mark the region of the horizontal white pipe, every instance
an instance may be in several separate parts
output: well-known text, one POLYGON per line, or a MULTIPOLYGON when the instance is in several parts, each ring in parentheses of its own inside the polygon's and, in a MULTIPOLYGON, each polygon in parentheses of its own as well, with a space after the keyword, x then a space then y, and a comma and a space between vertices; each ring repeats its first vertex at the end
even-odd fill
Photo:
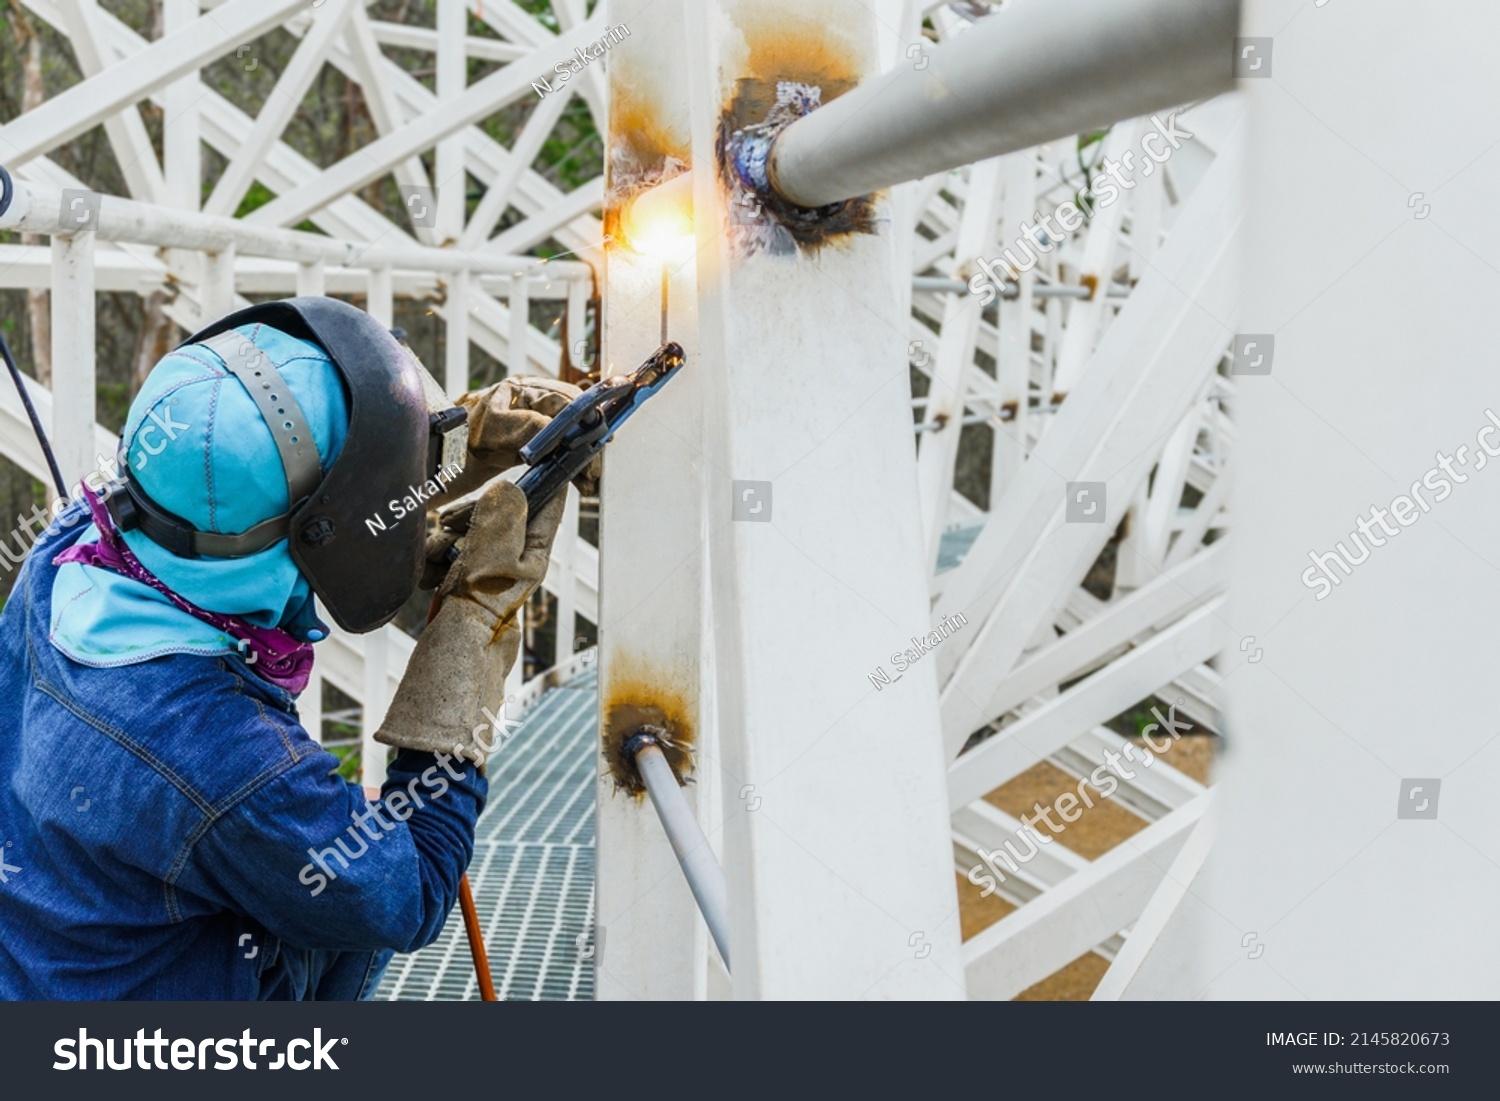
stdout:
MULTIPOLYGON (((165 265, 149 267, 121 250, 100 248, 95 256, 96 286, 99 291, 129 292, 145 296, 166 286, 169 280, 165 265)), ((0 245, 0 289, 48 289, 53 281, 49 246, 0 245)), ((259 257, 237 257, 234 268, 236 290, 242 294, 290 294, 295 291, 297 268, 296 263, 259 257)), ((393 275, 393 288, 396 298, 441 298, 443 289, 432 273, 396 271, 393 275)), ((327 268, 325 292, 334 295, 365 295, 370 276, 363 266, 327 268)), ((530 279, 527 297, 532 300, 561 300, 567 297, 570 281, 561 277, 536 276, 530 279)), ((503 302, 514 285, 511 276, 489 275, 476 279, 476 286, 503 302)))
MULTIPOLYGON (((171 209, 105 195, 90 226, 100 239, 220 253, 232 248, 240 256, 259 256, 293 262, 366 269, 379 267, 434 272, 469 271, 477 275, 537 274, 543 270, 561 280, 590 276, 591 268, 577 261, 546 262, 531 256, 511 257, 416 246, 391 247, 337 239, 233 219, 171 209)), ((63 193, 57 189, 14 178, 11 201, 0 213, 0 229, 67 236, 80 228, 66 214, 63 193)))
MULTIPOLYGON (((912 282, 913 291, 936 293, 961 293, 971 291, 967 281, 949 279, 941 277, 914 276, 912 282)), ((1094 293, 1088 286, 1073 284, 1035 284, 1031 293, 1038 298, 1073 298, 1088 299, 1094 293)), ((1111 284, 1106 293, 1106 297, 1123 298, 1128 296, 1130 287, 1120 284, 1111 284)), ((1018 291, 1017 283, 1007 282, 1000 287, 1001 297, 1014 298, 1018 291)))
POLYGON ((772 145, 768 174, 775 191, 792 201, 809 208, 864 195, 893 185, 1217 94, 1231 88, 1233 43, 1238 28, 1239 0, 1014 0, 1003 11, 977 21, 969 31, 919 57, 898 60, 897 67, 791 124, 772 145))

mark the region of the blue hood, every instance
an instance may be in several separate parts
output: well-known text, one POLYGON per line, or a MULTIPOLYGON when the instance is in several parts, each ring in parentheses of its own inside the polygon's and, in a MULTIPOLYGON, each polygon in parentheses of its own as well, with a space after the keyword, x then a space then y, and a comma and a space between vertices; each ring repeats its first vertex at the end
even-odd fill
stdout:
MULTIPOLYGON (((215 353, 198 344, 174 350, 154 367, 131 407, 124 432, 125 456, 139 485, 162 507, 203 531, 234 534, 288 510, 290 501, 276 442, 252 399, 215 353)), ((128 665, 171 653, 217 654, 236 651, 235 642, 224 633, 178 609, 152 588, 104 569, 69 562, 58 569, 52 596, 52 642, 72 659, 93 666, 128 665)), ((180 596, 206 610, 240 617, 259 627, 281 627, 305 642, 326 637, 329 628, 318 619, 311 587, 293 562, 285 539, 247 558, 178 558, 136 530, 124 533, 126 543, 148 570, 180 596)), ((247 325, 237 329, 264 351, 290 388, 310 424, 325 473, 343 447, 349 421, 347 399, 337 370, 320 347, 263 325, 247 325)), ((79 541, 96 541, 98 533, 91 524, 79 541)))

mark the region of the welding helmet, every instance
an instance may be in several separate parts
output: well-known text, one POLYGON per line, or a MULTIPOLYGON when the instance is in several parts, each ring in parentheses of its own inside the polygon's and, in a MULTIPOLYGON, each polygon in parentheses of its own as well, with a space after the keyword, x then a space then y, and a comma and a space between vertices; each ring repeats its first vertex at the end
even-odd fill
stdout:
POLYGON ((227 533, 200 529, 151 498, 121 451, 118 476, 107 486, 106 506, 121 531, 136 530, 180 558, 244 558, 285 540, 293 561, 333 619, 346 630, 365 633, 389 622, 415 590, 421 571, 426 532, 425 510, 412 503, 426 498, 418 490, 446 469, 446 479, 461 469, 466 451, 466 412, 453 405, 417 358, 367 312, 327 297, 300 297, 250 307, 222 318, 190 337, 178 350, 196 345, 211 352, 252 400, 269 440, 255 448, 268 456, 273 442, 286 487, 287 511, 265 517, 239 532, 227 533), (242 330, 261 324, 323 349, 342 383, 349 420, 342 447, 326 466, 306 416, 276 365, 242 330))

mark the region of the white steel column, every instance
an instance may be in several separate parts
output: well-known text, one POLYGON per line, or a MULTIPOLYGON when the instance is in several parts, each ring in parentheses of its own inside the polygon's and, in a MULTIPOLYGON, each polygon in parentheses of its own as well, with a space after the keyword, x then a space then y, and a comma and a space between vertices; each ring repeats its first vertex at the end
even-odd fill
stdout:
POLYGON ((506 306, 509 315, 507 372, 512 375, 527 375, 530 324, 529 319, 529 276, 523 273, 511 277, 506 306))
MULTIPOLYGON (((693 128, 704 377, 714 631, 726 812, 725 862, 729 888, 734 998, 962 998, 965 992, 932 660, 920 663, 879 691, 868 675, 929 628, 926 557, 913 459, 903 303, 906 256, 896 256, 887 198, 876 200, 874 232, 841 235, 820 251, 751 254, 724 234, 730 217, 714 163, 716 137, 727 110, 735 127, 760 122, 780 80, 827 86, 827 97, 878 72, 882 33, 901 24, 901 3, 842 0, 716 0, 688 5, 693 128)), ((900 55, 893 38, 883 43, 888 59, 900 55)))
POLYGON ((94 234, 87 232, 70 235, 54 235, 51 240, 52 263, 51 314, 53 389, 51 439, 65 484, 70 488, 97 462, 94 446, 96 376, 94 234))
POLYGON ((1494 361, 1494 304, 1500 294, 1500 216, 1493 189, 1493 43, 1500 35, 1500 6, 1468 0, 1423 10, 1388 1, 1308 9, 1288 27, 1286 4, 1247 0, 1241 32, 1276 65, 1272 79, 1244 79, 1253 165, 1246 176, 1241 366, 1258 370, 1235 374, 1235 529, 1229 592, 1234 624, 1254 648, 1228 651, 1224 663, 1233 750, 1225 759, 1215 844, 1185 915, 1195 933, 1175 997, 1222 999, 1494 1000, 1500 993, 1500 945, 1489 917, 1500 908, 1500 848, 1493 818, 1500 680, 1495 676, 1500 477, 1494 361), (1305 187, 1312 180, 1339 180, 1340 216, 1313 224, 1305 187), (1443 118, 1442 140, 1433 141, 1433 119, 1443 118))
POLYGON ((201 258, 201 274, 200 297, 201 323, 206 324, 233 311, 235 304, 235 265, 236 249, 231 245, 221 251, 204 253, 201 258))
POLYGON ((301 296, 323 296, 326 291, 326 271, 320 261, 299 263, 296 280, 296 295, 301 296))
MULTIPOLYGON (((465 138, 462 133, 456 133, 438 143, 435 152, 436 220, 438 242, 456 241, 463 235, 466 200, 466 177, 464 167, 465 138)), ((465 0, 437 0, 436 92, 440 101, 453 101, 465 90, 467 78, 466 30, 468 15, 465 0)))
MULTIPOLYGON (((172 206, 185 211, 197 211, 201 204, 202 161, 198 103, 202 96, 201 82, 197 71, 193 71, 165 87, 163 97, 163 158, 167 195, 172 206)), ((201 16, 199 0, 162 0, 164 37, 190 27, 201 16)))
POLYGON ((467 269, 452 273, 447 280, 447 296, 444 313, 445 327, 445 387, 449 396, 455 399, 467 392, 469 377, 469 347, 471 295, 471 275, 467 269))
POLYGON ((373 267, 368 274, 368 285, 366 309, 372 317, 388 328, 394 325, 393 278, 393 271, 389 266, 373 267))
MULTIPOLYGON (((602 495, 599 600, 601 747, 599 762, 597 922, 607 933, 603 957, 595 961, 596 991, 600 1000, 706 998, 710 949, 703 921, 651 802, 622 788, 621 744, 639 724, 657 722, 695 750, 694 781, 682 790, 711 843, 719 843, 720 821, 709 812, 718 764, 704 690, 708 660, 703 594, 706 550, 702 499, 701 380, 705 367, 698 340, 694 260, 672 262, 669 332, 686 351, 686 367, 635 416, 608 447, 602 495)), ((609 204, 614 211, 640 187, 640 174, 690 156, 683 0, 616 0, 609 5, 609 24, 625 23, 632 32, 610 54, 609 204), (651 119, 651 133, 641 133, 642 118, 651 119)), ((661 257, 640 254, 617 243, 607 250, 601 375, 632 370, 660 343, 661 257)))

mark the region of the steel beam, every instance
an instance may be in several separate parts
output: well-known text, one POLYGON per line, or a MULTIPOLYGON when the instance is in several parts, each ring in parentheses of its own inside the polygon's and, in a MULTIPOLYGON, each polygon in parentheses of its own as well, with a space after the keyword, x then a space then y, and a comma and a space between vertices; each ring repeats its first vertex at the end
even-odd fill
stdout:
MULTIPOLYGON (((686 351, 686 367, 642 409, 609 446, 600 504, 599 665, 601 705, 597 824, 597 923, 607 931, 607 951, 594 959, 596 996, 602 1000, 702 1000, 710 997, 710 971, 719 967, 692 894, 656 814, 620 777, 622 743, 643 723, 668 727, 670 737, 691 751, 678 767, 691 782, 681 793, 716 852, 722 843, 719 766, 709 687, 712 675, 705 590, 707 521, 700 472, 704 462, 702 378, 706 365, 699 336, 696 267, 669 264, 670 334, 686 351)), ((611 0, 608 21, 628 25, 633 33, 610 52, 607 72, 612 106, 606 158, 611 206, 616 209, 641 186, 641 172, 661 169, 667 156, 688 157, 690 139, 683 6, 699 0, 611 0), (632 119, 651 118, 656 148, 643 148, 632 119)), ((663 259, 614 245, 605 253, 601 361, 593 366, 604 375, 630 370, 659 346, 663 259)))
MULTIPOLYGON (((964 994, 932 661, 916 666, 891 688, 877 692, 867 676, 897 645, 928 629, 927 573, 914 461, 911 438, 903 264, 888 232, 847 234, 824 250, 758 251, 724 229, 736 216, 715 165, 720 127, 759 121, 736 91, 754 85, 774 96, 776 81, 822 82, 821 58, 852 81, 873 75, 898 46, 885 32, 902 21, 900 3, 848 0, 711 0, 686 4, 691 51, 676 60, 692 73, 694 194, 706 450, 698 469, 707 498, 716 705, 725 791, 724 867, 729 884, 734 998, 955 998, 964 994)), ((879 225, 893 213, 884 195, 871 213, 879 225)))
MULTIPOLYGON (((418 247, 385 246, 254 224, 247 221, 168 209, 111 196, 103 196, 94 233, 99 239, 212 252, 233 248, 238 254, 336 266, 393 267, 426 271, 514 275, 539 272, 545 262, 533 256, 471 255, 455 250, 418 247)), ((0 215, 0 229, 56 235, 72 232, 60 190, 16 179, 14 200, 0 215)), ((587 264, 555 260, 545 265, 559 279, 591 276, 587 264)))

